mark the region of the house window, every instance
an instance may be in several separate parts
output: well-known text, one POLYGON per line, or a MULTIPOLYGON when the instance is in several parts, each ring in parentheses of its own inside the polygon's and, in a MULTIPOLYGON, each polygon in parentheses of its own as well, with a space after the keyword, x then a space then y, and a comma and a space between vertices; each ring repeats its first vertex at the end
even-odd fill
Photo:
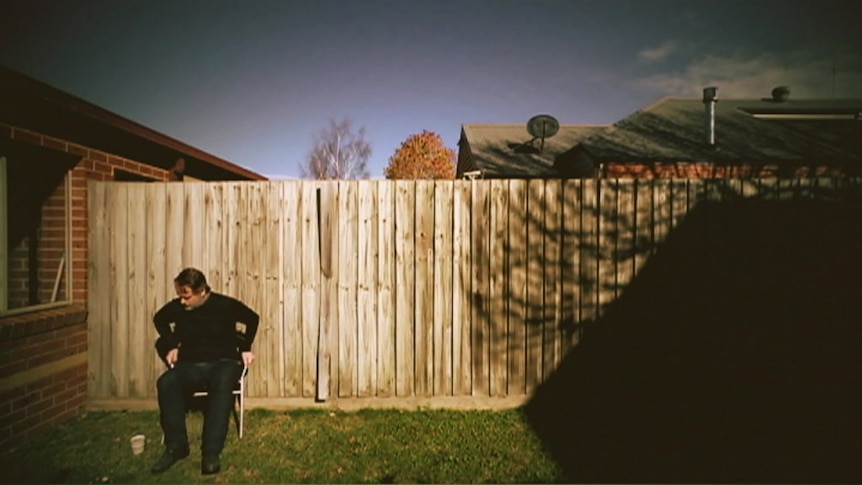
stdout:
POLYGON ((0 146, 0 276, 0 315, 17 313, 65 304, 71 300, 70 256, 71 252, 71 179, 70 170, 75 164, 67 158, 41 152, 6 150, 5 154, 0 146))

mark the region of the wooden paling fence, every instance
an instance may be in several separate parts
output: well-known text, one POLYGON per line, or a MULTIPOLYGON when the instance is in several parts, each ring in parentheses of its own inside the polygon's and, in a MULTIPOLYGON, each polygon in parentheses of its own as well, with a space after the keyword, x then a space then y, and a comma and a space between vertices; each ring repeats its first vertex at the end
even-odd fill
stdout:
POLYGON ((152 397, 163 366, 154 353, 153 312, 174 296, 172 278, 185 266, 203 269, 215 291, 238 297, 261 314, 261 324, 254 348, 258 357, 250 383, 251 397, 320 399, 362 397, 510 396, 529 395, 584 336, 584 329, 618 296, 675 227, 697 203, 745 197, 817 197, 817 188, 837 186, 847 181, 826 179, 790 180, 664 180, 298 181, 192 183, 91 182, 88 189, 89 247, 90 397, 95 399, 152 397))

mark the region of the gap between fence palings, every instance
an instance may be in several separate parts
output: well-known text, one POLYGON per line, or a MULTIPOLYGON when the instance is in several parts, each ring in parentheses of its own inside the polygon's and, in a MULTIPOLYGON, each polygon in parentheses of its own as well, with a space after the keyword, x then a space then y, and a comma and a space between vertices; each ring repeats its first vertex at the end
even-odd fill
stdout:
POLYGON ((317 216, 319 237, 320 285, 318 333, 317 350, 317 381, 315 397, 317 401, 324 401, 328 399, 330 391, 330 336, 334 310, 334 295, 336 291, 337 260, 333 253, 337 251, 335 230, 333 211, 336 205, 337 185, 329 184, 323 184, 317 191, 317 216))

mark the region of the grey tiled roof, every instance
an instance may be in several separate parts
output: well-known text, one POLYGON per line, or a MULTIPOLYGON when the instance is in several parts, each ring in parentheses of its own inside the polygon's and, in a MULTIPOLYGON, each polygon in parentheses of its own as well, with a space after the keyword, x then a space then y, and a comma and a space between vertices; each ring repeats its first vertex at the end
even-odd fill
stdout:
POLYGON ((733 100, 721 99, 716 103, 715 120, 715 148, 706 144, 706 110, 700 98, 664 98, 620 121, 583 141, 582 148, 598 161, 715 161, 719 162, 788 161, 820 162, 862 160, 862 124, 859 120, 859 114, 862 110, 862 100, 808 100, 777 102, 765 100, 733 100), (759 118, 753 114, 809 114, 807 119, 777 117, 759 118), (850 119, 818 119, 816 113, 825 114, 829 117, 842 114, 850 119))
MULTIPOLYGON (((462 124, 462 140, 466 140, 469 146, 472 164, 466 170, 481 170, 484 178, 554 178, 559 176, 553 165, 556 156, 570 149, 584 139, 606 128, 609 125, 561 125, 558 133, 550 138, 546 138, 542 147, 540 140, 535 140, 530 146, 531 135, 527 132, 525 123, 517 124, 462 124)), ((466 150, 462 142, 461 151, 466 150)), ((459 167, 461 173, 466 167, 459 167)))
POLYGON ((562 125, 558 134, 545 140, 544 149, 538 153, 538 140, 531 146, 524 144, 531 139, 524 124, 463 124, 459 161, 459 174, 469 170, 481 170, 485 178, 552 178, 564 176, 589 176, 594 163, 690 162, 759 163, 775 162, 862 165, 862 99, 789 100, 778 102, 767 99, 719 99, 715 107, 715 146, 706 143, 706 108, 700 98, 666 97, 611 125, 562 125))

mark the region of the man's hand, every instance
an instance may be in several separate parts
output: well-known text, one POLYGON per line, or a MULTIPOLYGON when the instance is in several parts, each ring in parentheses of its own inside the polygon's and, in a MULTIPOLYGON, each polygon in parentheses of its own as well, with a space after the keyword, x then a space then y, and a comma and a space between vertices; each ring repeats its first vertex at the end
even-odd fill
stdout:
POLYGON ((173 367, 176 362, 177 362, 179 349, 178 348, 174 348, 169 351, 166 355, 165 359, 169 365, 169 366, 173 367))
POLYGON ((246 351, 248 352, 242 352, 241 356, 243 361, 244 365, 249 366, 252 364, 255 358, 254 353, 250 351, 246 351))

